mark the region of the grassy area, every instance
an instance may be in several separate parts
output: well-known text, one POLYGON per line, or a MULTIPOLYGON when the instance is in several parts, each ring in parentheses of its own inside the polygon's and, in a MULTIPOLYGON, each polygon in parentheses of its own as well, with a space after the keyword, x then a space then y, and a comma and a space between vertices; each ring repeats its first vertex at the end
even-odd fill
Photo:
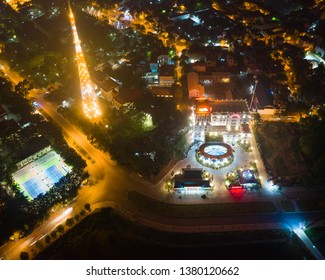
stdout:
POLYGON ((325 210, 325 199, 320 198, 318 199, 301 199, 297 200, 297 202, 298 206, 301 211, 320 211, 325 210))
POLYGON ((324 226, 322 227, 318 227, 310 228, 304 232, 306 233, 306 234, 311 240, 315 245, 320 252, 324 255, 325 255, 325 228, 324 226))
POLYGON ((247 143, 243 143, 240 141, 237 142, 237 143, 244 151, 248 153, 251 152, 252 152, 252 148, 249 142, 247 143))
POLYGON ((206 133, 205 138, 206 142, 223 142, 223 135, 220 134, 216 135, 212 135, 208 133, 206 133))
POLYGON ((254 131, 258 145, 266 162, 266 166, 279 176, 298 176, 306 172, 307 168, 306 164, 301 155, 298 140, 299 142, 299 133, 298 124, 294 123, 274 122, 263 122, 255 127, 254 131))
POLYGON ((274 204, 270 201, 256 202, 246 202, 226 203, 204 204, 170 204, 159 201, 145 196, 137 192, 133 191, 128 194, 128 199, 132 202, 139 207, 144 208, 155 214, 164 216, 187 217, 202 217, 217 216, 239 214, 271 213, 276 211, 274 204))
POLYGON ((280 202, 281 206, 285 212, 294 212, 295 210, 293 205, 291 201, 289 200, 283 200, 281 201, 280 202))

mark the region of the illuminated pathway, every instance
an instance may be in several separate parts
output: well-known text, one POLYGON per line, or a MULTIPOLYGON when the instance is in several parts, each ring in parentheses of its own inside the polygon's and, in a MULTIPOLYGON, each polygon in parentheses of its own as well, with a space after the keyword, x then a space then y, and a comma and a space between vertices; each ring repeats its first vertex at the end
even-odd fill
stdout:
POLYGON ((294 233, 298 236, 307 247, 314 256, 316 259, 320 260, 324 260, 324 258, 323 256, 311 241, 305 233, 303 229, 299 228, 300 229, 294 229, 294 233))
POLYGON ((95 90, 94 85, 91 80, 89 74, 86 62, 82 52, 82 50, 76 27, 75 20, 72 10, 71 6, 70 1, 68 1, 69 15, 71 25, 73 33, 77 61, 80 83, 80 87, 82 99, 83 109, 87 117, 91 119, 95 119, 100 116, 101 113, 99 107, 95 90))

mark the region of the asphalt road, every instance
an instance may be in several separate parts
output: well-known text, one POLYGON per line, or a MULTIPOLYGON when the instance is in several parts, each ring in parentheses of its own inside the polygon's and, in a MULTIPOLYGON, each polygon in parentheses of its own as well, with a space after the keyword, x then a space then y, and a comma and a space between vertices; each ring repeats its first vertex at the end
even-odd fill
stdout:
POLYGON ((3 61, 0 61, 0 71, 4 73, 4 77, 11 81, 15 84, 20 83, 18 82, 23 81, 23 78, 16 72, 11 70, 7 63, 3 61))

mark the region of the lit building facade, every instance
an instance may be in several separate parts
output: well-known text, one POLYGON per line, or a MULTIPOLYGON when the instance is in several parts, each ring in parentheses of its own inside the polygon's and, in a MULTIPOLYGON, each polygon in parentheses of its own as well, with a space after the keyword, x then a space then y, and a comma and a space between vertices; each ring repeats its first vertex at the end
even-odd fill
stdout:
POLYGON ((213 187, 211 182, 211 178, 204 178, 204 176, 202 168, 183 168, 180 174, 176 174, 173 179, 174 183, 174 191, 184 194, 204 194, 212 190, 213 187))
POLYGON ((202 98, 197 100, 196 105, 193 111, 194 116, 193 117, 194 122, 193 127, 193 133, 194 139, 205 143, 205 135, 208 134, 222 135, 224 139, 224 142, 234 143, 234 141, 243 140, 247 140, 251 132, 246 130, 250 122, 250 116, 248 106, 245 100, 214 100, 202 98))

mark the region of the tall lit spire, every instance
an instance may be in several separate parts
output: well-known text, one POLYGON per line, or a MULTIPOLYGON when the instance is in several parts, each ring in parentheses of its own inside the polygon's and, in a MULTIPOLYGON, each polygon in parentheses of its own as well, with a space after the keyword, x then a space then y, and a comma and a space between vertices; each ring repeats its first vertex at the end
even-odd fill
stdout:
POLYGON ((83 55, 78 35, 74 17, 71 6, 70 1, 68 1, 69 15, 71 25, 72 29, 75 47, 77 63, 78 67, 81 94, 82 98, 83 110, 87 117, 91 119, 94 119, 100 116, 101 114, 93 82, 91 81, 89 73, 85 59, 83 55))

